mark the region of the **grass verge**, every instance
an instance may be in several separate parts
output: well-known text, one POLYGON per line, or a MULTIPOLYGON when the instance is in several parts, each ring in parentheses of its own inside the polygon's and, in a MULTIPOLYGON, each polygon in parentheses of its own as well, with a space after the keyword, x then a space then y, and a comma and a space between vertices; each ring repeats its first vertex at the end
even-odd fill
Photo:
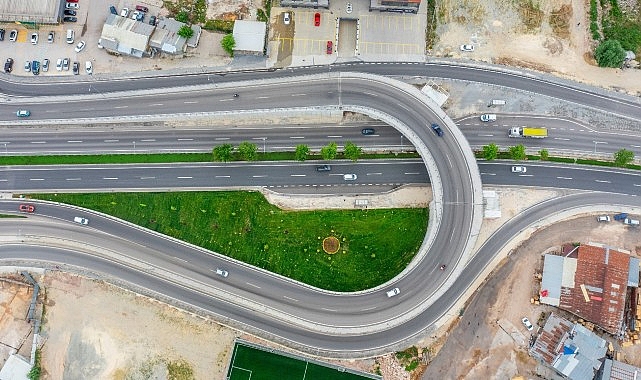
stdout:
POLYGON ((186 193, 36 194, 31 197, 76 205, 108 214, 150 229, 211 250, 264 269, 320 288, 335 291, 356 291, 372 288, 389 280, 405 269, 420 247, 426 232, 428 216, 428 209, 392 209, 317 211, 284 211, 268 203, 259 192, 190 192, 186 193), (341 251, 332 255, 322 252, 322 240, 328 236, 335 236, 341 241, 341 251))

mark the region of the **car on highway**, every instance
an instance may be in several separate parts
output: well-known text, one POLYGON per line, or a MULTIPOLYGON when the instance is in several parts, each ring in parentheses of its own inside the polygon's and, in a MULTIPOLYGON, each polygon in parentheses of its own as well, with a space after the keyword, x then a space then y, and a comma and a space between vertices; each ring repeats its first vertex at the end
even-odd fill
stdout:
POLYGON ((289 12, 285 12, 283 15, 283 21, 285 25, 289 25, 291 21, 291 17, 289 12))
POLYGON ((14 60, 11 58, 7 58, 7 59, 5 62, 4 69, 5 73, 9 73, 12 71, 13 65, 14 60))
POLYGON ((319 26, 320 26, 321 21, 321 17, 320 13, 315 13, 314 18, 314 26, 318 27, 319 26))
POLYGON ((327 54, 331 55, 333 52, 333 42, 331 41, 327 41, 326 52, 327 54))
POLYGON ((79 63, 78 61, 74 61, 72 70, 74 75, 79 75, 79 63))
POLYGON ((31 44, 36 45, 38 42, 38 33, 32 33, 30 38, 31 44))
POLYGON ((357 179, 357 175, 355 174, 344 174, 343 177, 344 180, 348 181, 352 181, 357 179))
POLYGON ((31 213, 35 212, 35 206, 30 204, 20 204, 19 207, 19 211, 24 212, 31 213))
POLYGON ((465 44, 460 46, 460 50, 464 52, 473 52, 475 49, 473 45, 467 44, 465 44))
POLYGON ((331 166, 329 165, 318 165, 320 166, 316 166, 316 171, 321 172, 327 171, 331 171, 331 166))
POLYGON ((440 126, 437 124, 431 124, 431 127, 434 132, 440 137, 442 137, 444 133, 440 126))
POLYGON ((226 278, 227 277, 228 277, 229 272, 220 268, 217 268, 215 272, 216 272, 216 274, 226 278))
POLYGON ((69 16, 67 16, 63 18, 63 22, 69 22, 74 23, 72 22, 77 22, 77 17, 69 16))
POLYGON ((78 53, 82 51, 85 48, 86 44, 84 40, 81 40, 77 45, 74 50, 78 53))
POLYGON ((20 117, 29 117, 30 115, 30 111, 28 110, 18 110, 16 113, 17 116, 20 117))
POLYGON ((9 39, 11 42, 15 42, 17 40, 17 36, 18 34, 17 30, 11 30, 10 32, 9 39))
POLYGON ((48 72, 49 68, 50 60, 48 59, 44 59, 42 65, 42 71, 44 72, 48 72))
POLYGON ((497 120, 497 116, 494 114, 483 114, 480 116, 480 120, 483 122, 494 122, 497 120))
POLYGON ((532 331, 534 327, 531 323, 527 317, 523 317, 521 321, 528 331, 532 331))
POLYGON ((600 215, 602 216, 598 216, 597 219, 598 222, 610 222, 610 217, 607 215, 600 215))
POLYGON ((387 297, 391 298, 392 297, 396 296, 396 295, 400 294, 400 289, 397 287, 386 292, 387 297))
POLYGON ((73 221, 76 223, 83 225, 88 225, 89 221, 87 218, 81 217, 74 217, 73 221))
POLYGON ((50 31, 48 34, 47 42, 49 43, 53 43, 54 41, 55 32, 54 31, 50 31))
POLYGON ((375 130, 372 128, 365 128, 361 130, 362 135, 371 135, 375 134, 375 130))
POLYGON ((93 69, 92 62, 90 61, 86 61, 85 67, 87 75, 92 75, 93 73, 93 69))
POLYGON ((524 166, 512 166, 511 168, 511 172, 514 173, 525 173, 527 172, 527 168, 524 166))

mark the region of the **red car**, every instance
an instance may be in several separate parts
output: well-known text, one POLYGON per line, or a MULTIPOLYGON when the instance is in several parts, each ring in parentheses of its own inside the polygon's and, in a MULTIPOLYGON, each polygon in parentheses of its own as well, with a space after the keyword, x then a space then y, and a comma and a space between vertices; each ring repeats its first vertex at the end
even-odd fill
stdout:
POLYGON ((146 13, 148 12, 148 8, 146 6, 136 5, 135 9, 141 12, 145 12, 146 13))
POLYGON ((77 0, 68 0, 65 2, 72 3, 76 3, 79 1, 77 0))
POLYGON ((19 211, 24 212, 33 213, 35 210, 35 206, 30 204, 20 204, 19 207, 19 211))
POLYGON ((316 27, 320 26, 320 22, 321 18, 320 13, 315 13, 314 20, 314 24, 316 27))
POLYGON ((326 49, 327 54, 332 54, 333 52, 333 42, 331 41, 327 41, 327 51, 326 49))

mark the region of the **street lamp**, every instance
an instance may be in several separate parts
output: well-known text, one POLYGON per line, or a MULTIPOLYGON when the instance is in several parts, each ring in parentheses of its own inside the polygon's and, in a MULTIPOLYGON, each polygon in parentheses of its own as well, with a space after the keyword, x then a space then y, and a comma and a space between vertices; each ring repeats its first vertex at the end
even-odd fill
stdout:
POLYGON ((400 137, 401 145, 401 153, 403 153, 403 137, 402 133, 400 137))
POLYGON ((133 149, 134 155, 136 150, 135 144, 135 141, 133 141, 133 149))
POLYGON ((264 137, 262 138, 263 142, 263 154, 267 153, 266 152, 266 139, 268 138, 264 137))

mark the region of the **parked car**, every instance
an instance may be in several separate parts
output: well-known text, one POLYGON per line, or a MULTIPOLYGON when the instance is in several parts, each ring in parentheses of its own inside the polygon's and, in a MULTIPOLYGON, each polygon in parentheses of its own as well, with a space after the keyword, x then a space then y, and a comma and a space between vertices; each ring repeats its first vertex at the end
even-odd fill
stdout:
POLYGON ((327 171, 331 171, 331 166, 329 165, 318 165, 320 166, 316 166, 316 170, 319 172, 327 171))
POLYGON ((145 13, 143 12, 138 11, 134 11, 131 17, 133 19, 137 21, 143 21, 144 19, 145 13))
POLYGON ((54 42, 54 38, 55 34, 54 31, 50 31, 48 34, 48 38, 47 39, 48 43, 52 43, 54 42))
POLYGON ((50 60, 48 59, 44 59, 42 65, 42 71, 44 72, 48 72, 49 68, 50 60))
POLYGON ((38 33, 32 33, 30 38, 31 44, 36 45, 38 42, 38 33))
POLYGON ((34 60, 33 62, 32 60, 32 65, 31 70, 34 76, 35 75, 39 75, 40 71, 40 62, 36 60, 34 60))
POLYGON ((135 9, 138 11, 146 13, 150 10, 145 6, 139 5, 136 5, 135 9))
POLYGON ((72 22, 77 22, 77 17, 68 16, 63 18, 63 22, 69 22, 74 23, 72 22))
POLYGON ((35 212, 35 206, 30 204, 20 204, 19 207, 19 211, 24 212, 31 213, 35 212))
POLYGON ((90 61, 86 61, 85 67, 87 75, 92 75, 93 73, 93 69, 92 62, 90 61))
POLYGON ((318 27, 319 26, 320 26, 321 21, 321 17, 320 13, 315 13, 314 18, 314 26, 318 27))
POLYGON ((344 174, 343 177, 344 180, 348 181, 352 181, 357 179, 357 175, 355 174, 344 174))
POLYGON ((11 42, 15 42, 17 40, 17 36, 18 34, 17 30, 11 30, 10 34, 9 39, 11 42))
POLYGON ((11 58, 7 58, 7 59, 4 66, 4 72, 6 73, 10 73, 12 70, 14 60, 11 58))
POLYGON ((30 72, 31 70, 31 61, 27 60, 28 61, 25 61, 24 69, 26 72, 30 72))
POLYGON ((597 219, 598 222, 610 222, 610 217, 607 215, 600 215, 602 216, 598 216, 597 219))
POLYGON ((627 218, 625 218, 623 222, 626 225, 637 227, 640 225, 640 221, 635 219, 627 218))
POLYGON ((63 59, 61 58, 60 57, 57 61, 56 66, 56 70, 58 71, 62 71, 62 67, 63 59))
POLYGON ((111 14, 118 15, 117 8, 116 10, 115 6, 111 5, 109 9, 111 14))
POLYGON ((86 44, 84 40, 81 40, 77 45, 74 50, 78 53, 82 51, 85 48, 86 44))
POLYGON ((64 15, 69 16, 77 16, 77 12, 74 10, 73 10, 68 9, 64 11, 64 15))
POLYGON ((464 52, 473 52, 475 48, 474 47, 474 46, 469 44, 465 44, 460 46, 460 50, 464 52))
POLYGON ((29 117, 30 115, 30 111, 28 110, 18 110, 16 114, 19 117, 29 117))
POLYGON ((522 317, 522 322, 525 327, 526 327, 528 331, 532 331, 534 327, 531 323, 528 318, 524 317, 523 319, 522 317))
POLYGON ((79 62, 75 61, 73 63, 73 68, 72 70, 74 75, 79 75, 79 62))
POLYGON ((70 59, 68 58, 64 58, 62 64, 63 70, 68 71, 70 66, 70 59))
POLYGON ((386 292, 387 297, 391 298, 392 297, 396 296, 396 295, 400 294, 400 289, 397 287, 386 292))
POLYGON ((72 3, 78 3, 79 0, 67 0, 67 2, 72 3))
POLYGON ((289 25, 291 21, 291 17, 289 12, 285 12, 283 15, 283 21, 285 25, 289 25))
POLYGON ((620 214, 615 214, 613 217, 615 221, 621 221, 627 218, 628 216, 628 214, 626 213, 618 213, 620 214))
POLYGON ((87 218, 79 217, 74 217, 74 222, 75 222, 82 225, 87 225, 89 221, 88 220, 87 218))
POLYGON ((527 168, 524 166, 512 166, 511 168, 511 172, 514 173, 525 173, 527 172, 527 168))
POLYGON ((5 37, 5 29, 1 28, 0 29, 0 41, 3 41, 5 37))
POLYGON ((215 270, 216 274, 226 278, 227 276, 228 278, 228 271, 218 268, 217 267, 216 272, 215 270))
POLYGON ((371 128, 365 128, 361 130, 362 135, 371 135, 375 134, 375 130, 371 128))
POLYGON ((128 17, 129 13, 129 9, 127 8, 123 8, 121 11, 120 16, 123 17, 128 17))
POLYGON ((155 16, 151 16, 149 20, 149 25, 153 25, 155 26, 157 21, 157 17, 155 16))
POLYGON ((65 9, 79 9, 79 5, 76 3, 70 2, 72 3, 68 2, 65 5, 65 9))
POLYGON ((443 131, 439 125, 437 124, 431 124, 431 127, 434 132, 440 137, 444 136, 443 135, 443 131))
POLYGON ((330 55, 333 53, 333 42, 331 41, 327 41, 326 49, 326 53, 330 55))

